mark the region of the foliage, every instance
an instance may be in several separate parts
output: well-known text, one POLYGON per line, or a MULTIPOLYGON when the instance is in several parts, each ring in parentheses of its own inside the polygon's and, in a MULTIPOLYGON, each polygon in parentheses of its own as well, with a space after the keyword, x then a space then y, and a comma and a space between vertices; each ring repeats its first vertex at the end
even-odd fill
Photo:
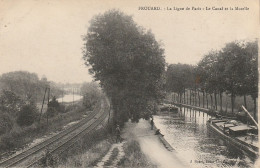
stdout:
POLYGON ((218 51, 211 51, 206 55, 205 55, 203 59, 199 62, 196 70, 197 74, 198 75, 200 79, 199 81, 200 87, 208 93, 218 92, 222 93, 224 88, 223 79, 223 71, 224 65, 219 63, 218 61, 219 53, 218 51))
POLYGON ((247 66, 247 69, 244 80, 244 85, 247 89, 247 94, 251 95, 253 99, 257 98, 258 96, 258 45, 257 41, 253 41, 255 42, 250 42, 246 44, 245 51, 248 58, 246 68, 247 66))
POLYGON ((213 92, 215 96, 215 104, 217 108, 217 100, 216 95, 219 94, 220 98, 220 104, 222 110, 222 94, 225 93, 230 95, 231 99, 231 108, 233 113, 235 102, 236 96, 244 96, 244 102, 246 105, 246 99, 247 95, 251 96, 254 102, 254 113, 256 117, 256 99, 258 95, 258 73, 257 64, 258 48, 257 41, 250 41, 246 42, 242 41, 236 41, 225 44, 225 47, 218 51, 213 50, 206 54, 198 64, 189 73, 187 65, 183 64, 172 64, 168 66, 166 74, 166 89, 181 94, 185 88, 193 89, 193 84, 195 80, 196 84, 196 87, 203 91, 203 97, 205 92, 210 94, 212 99, 213 92))
POLYGON ((15 72, 10 72, 2 74, 0 77, 0 85, 3 90, 8 90, 14 93, 18 96, 25 101, 32 102, 37 102, 41 100, 44 93, 45 89, 46 86, 50 86, 51 88, 52 95, 54 95, 58 96, 62 94, 62 90, 58 88, 54 82, 50 82, 46 80, 48 79, 44 77, 41 79, 39 79, 37 74, 28 72, 26 71, 13 71, 15 72))
POLYGON ((144 167, 148 168, 148 167, 152 168, 153 167, 157 167, 157 166, 150 162, 150 161, 142 152, 139 142, 135 140, 130 140, 126 142, 123 147, 124 149, 125 154, 121 160, 119 161, 118 166, 119 167, 144 167))
POLYGON ((92 19, 88 32, 84 39, 86 41, 83 56, 86 65, 91 66, 90 73, 94 75, 95 80, 100 81, 100 84, 111 100, 116 119, 126 121, 128 117, 132 117, 133 121, 137 121, 141 117, 141 113, 146 110, 148 102, 157 102, 162 98, 163 94, 161 90, 163 86, 162 77, 165 68, 164 51, 160 46, 160 44, 155 40, 154 36, 150 31, 146 31, 142 28, 136 25, 131 16, 126 15, 120 11, 114 10, 110 10, 102 15, 98 15, 92 19))
POLYGON ((48 117, 52 117, 58 113, 59 112, 61 112, 61 107, 58 101, 57 101, 55 96, 53 96, 52 100, 48 103, 48 107, 47 111, 48 117))
POLYGON ((97 83, 93 82, 90 83, 83 83, 80 89, 81 95, 83 95, 83 104, 87 109, 91 109, 92 110, 97 102, 98 102, 99 99, 100 101, 101 91, 97 83))
POLYGON ((167 69, 166 74, 166 90, 169 91, 179 93, 183 93, 184 89, 187 88, 191 88, 195 82, 194 71, 194 66, 186 64, 182 64, 178 63, 180 64, 170 64, 167 69))
POLYGON ((5 112, 0 111, 0 135, 10 131, 13 127, 14 123, 11 118, 11 116, 7 113, 3 113, 5 112))
POLYGON ((47 128, 46 125, 46 120, 42 120, 39 124, 39 122, 34 122, 32 125, 24 127, 20 127, 18 126, 13 122, 14 125, 10 131, 5 131, 7 132, 1 135, 0 136, 0 153, 2 153, 23 147, 25 145, 30 143, 35 139, 43 136, 51 132, 55 132, 62 129, 66 125, 69 123, 82 119, 82 115, 86 115, 86 111, 85 108, 78 104, 76 104, 76 106, 73 110, 69 111, 66 113, 60 113, 57 115, 49 119, 48 126, 47 128))
POLYGON ((0 95, 0 109, 1 111, 9 113, 11 115, 16 116, 17 114, 25 103, 22 99, 13 92, 8 90, 3 90, 1 94, 0 95))
POLYGON ((37 111, 38 111, 35 105, 33 104, 26 104, 28 105, 24 105, 18 115, 17 119, 17 123, 21 126, 28 126, 32 125, 35 120, 36 120, 37 116, 37 111))

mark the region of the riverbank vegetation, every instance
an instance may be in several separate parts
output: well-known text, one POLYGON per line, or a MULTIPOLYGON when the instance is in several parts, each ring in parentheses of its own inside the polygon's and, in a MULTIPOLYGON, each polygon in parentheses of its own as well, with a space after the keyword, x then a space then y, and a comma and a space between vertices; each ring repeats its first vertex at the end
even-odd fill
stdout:
MULTIPOLYGON (((96 166, 99 161, 105 156, 114 142, 114 138, 110 131, 113 124, 112 122, 107 123, 106 119, 103 124, 103 126, 100 126, 94 130, 84 136, 76 143, 63 153, 56 156, 54 157, 57 161, 57 167, 92 167, 96 166)), ((108 111, 107 107, 106 108, 108 111)))
POLYGON ((87 114, 86 111, 85 107, 82 106, 82 102, 79 103, 74 105, 72 109, 69 111, 65 113, 59 113, 53 117, 48 118, 48 124, 46 118, 46 114, 42 115, 42 120, 39 122, 35 122, 29 126, 19 126, 15 121, 14 123, 12 119, 10 116, 11 121, 7 120, 5 120, 7 125, 11 123, 12 127, 9 126, 9 131, 4 133, 0 135, 0 149, 1 156, 5 156, 2 154, 6 153, 5 155, 13 153, 11 151, 21 148, 25 147, 35 139, 50 134, 48 133, 59 131, 63 129, 63 127, 69 123, 82 119, 83 115, 87 114))
MULTIPOLYGON (((61 130, 66 125, 71 122, 79 120, 88 112, 99 106, 99 100, 101 96, 101 91, 96 88, 96 90, 89 88, 85 88, 83 94, 92 92, 92 97, 86 98, 84 100, 89 102, 89 106, 83 105, 83 100, 73 103, 66 103, 62 104, 56 100, 56 96, 60 96, 63 92, 60 88, 55 86, 45 78, 39 80, 36 74, 23 71, 17 71, 4 74, 0 77, 0 155, 1 157, 5 155, 10 154, 15 150, 22 148, 30 143, 35 139, 47 135, 51 132, 55 132, 61 130), (43 97, 45 100, 44 104, 42 101, 43 97), (96 100, 90 102, 90 99, 96 100), (45 107, 43 109, 42 102, 45 107), (40 98, 41 96, 41 100, 37 100, 40 98)), ((91 85, 87 83, 84 85, 91 85)))
POLYGON ((3 90, 11 91, 22 99, 26 101, 28 101, 36 103, 41 102, 45 91, 46 87, 51 87, 50 94, 56 97, 60 97, 63 93, 62 89, 55 82, 49 81, 43 76, 40 80, 36 73, 32 73, 25 71, 13 71, 15 72, 10 72, 2 74, 0 77, 0 89, 3 90))
POLYGON ((123 158, 119 161, 118 166, 119 167, 140 167, 153 168, 158 167, 152 163, 147 158, 143 153, 141 150, 141 148, 139 142, 135 140, 128 140, 123 146, 123 147, 125 154, 123 158))
POLYGON ((83 105, 88 109, 93 109, 96 103, 100 100, 102 93, 102 92, 98 84, 94 82, 86 83, 87 82, 83 83, 80 89, 80 93, 83 97, 83 105))
POLYGON ((176 93, 171 95, 171 99, 181 103, 185 103, 203 107, 210 107, 216 110, 220 110, 221 112, 228 111, 234 112, 235 108, 239 108, 242 104, 251 111, 253 112, 255 120, 257 113, 257 106, 256 106, 258 94, 258 75, 257 62, 258 50, 257 41, 250 41, 246 42, 240 41, 234 41, 236 42, 231 42, 225 45, 225 47, 218 51, 211 51, 203 57, 197 65, 175 64, 171 64, 167 67, 166 76, 166 91, 176 93), (235 103, 236 99, 238 103, 235 103))

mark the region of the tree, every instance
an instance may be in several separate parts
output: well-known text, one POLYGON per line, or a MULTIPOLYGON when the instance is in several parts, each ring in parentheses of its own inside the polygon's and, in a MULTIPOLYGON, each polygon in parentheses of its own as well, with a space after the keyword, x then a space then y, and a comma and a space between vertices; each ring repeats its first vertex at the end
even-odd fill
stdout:
POLYGON ((93 110, 94 106, 98 101, 99 100, 101 95, 101 91, 97 83, 93 82, 89 83, 83 83, 80 89, 81 96, 82 94, 83 96, 83 104, 85 107, 90 109, 93 110))
POLYGON ((37 85, 39 80, 37 74, 24 71, 13 71, 15 72, 10 72, 6 73, 1 76, 0 81, 5 89, 8 90, 10 90, 21 97, 22 99, 26 100, 35 99, 35 97, 37 90, 37 85))
POLYGON ((48 103, 48 107, 47 112, 48 117, 52 117, 56 114, 61 111, 60 107, 61 109, 59 102, 57 101, 55 96, 53 96, 51 101, 48 103))
POLYGON ((171 64, 167 67, 166 76, 166 90, 172 92, 178 93, 180 95, 180 99, 181 99, 183 94, 185 94, 185 89, 188 88, 192 88, 195 83, 195 79, 193 71, 194 69, 193 65, 183 64, 178 63, 180 64, 171 64))
POLYGON ((25 101, 32 102, 36 102, 41 100, 45 90, 45 87, 48 86, 52 88, 52 92, 51 94, 58 96, 62 94, 62 90, 58 88, 54 82, 49 82, 46 77, 43 77, 40 81, 37 74, 28 72, 26 71, 13 71, 15 72, 10 72, 2 74, 0 77, 0 85, 2 89, 7 90, 8 90, 14 93, 18 96, 25 101))
POLYGON ((217 110, 217 94, 219 94, 220 98, 220 107, 222 111, 222 95, 225 90, 225 85, 224 80, 223 73, 225 66, 219 59, 220 55, 220 51, 210 51, 209 53, 204 56, 202 60, 198 63, 198 66, 196 70, 197 72, 197 76, 199 76, 200 80, 199 79, 199 84, 202 90, 205 91, 210 94, 211 98, 211 104, 213 104, 212 99, 212 94, 214 94, 215 100, 215 107, 217 110))
POLYGON ((220 56, 220 64, 224 64, 225 66, 223 73, 224 80, 225 84, 225 89, 227 93, 231 94, 231 101, 232 113, 234 110, 234 103, 236 95, 240 95, 245 93, 243 92, 248 89, 243 89, 245 80, 245 75, 247 70, 246 65, 247 59, 248 59, 245 53, 245 47, 243 43, 239 42, 229 42, 222 50, 220 56))
POLYGON ((35 120, 36 120, 37 116, 37 111, 38 111, 36 106, 32 104, 27 104, 25 105, 24 105, 18 115, 17 120, 18 125, 23 126, 28 126, 32 125, 35 120))
POLYGON ((12 116, 11 115, 0 110, 0 135, 5 133, 9 131, 13 128, 14 123, 12 119, 12 116))
POLYGON ((8 90, 3 90, 1 94, 0 95, 0 110, 4 112, 6 112, 13 116, 16 116, 19 111, 20 111, 22 107, 25 103, 22 99, 13 92, 8 90))
POLYGON ((101 86, 109 97, 110 97, 114 112, 117 120, 124 118, 124 122, 129 116, 136 122, 142 115, 141 113, 145 111, 149 102, 157 102, 163 95, 161 90, 163 86, 162 77, 165 67, 164 51, 155 39, 153 34, 136 25, 131 16, 126 15, 118 10, 109 10, 103 14, 95 16, 92 20, 87 34, 84 39, 86 43, 83 53, 83 57, 87 66, 91 66, 90 73, 94 76, 95 80, 100 81, 101 86))
POLYGON ((252 95, 251 96, 254 102, 254 118, 257 120, 256 116, 257 110, 256 108, 257 102, 256 100, 258 96, 258 56, 258 45, 257 41, 252 41, 254 42, 248 42, 245 47, 245 54, 248 58, 246 63, 247 63, 246 69, 247 68, 245 76, 243 86, 247 89, 245 89, 248 95, 252 95))

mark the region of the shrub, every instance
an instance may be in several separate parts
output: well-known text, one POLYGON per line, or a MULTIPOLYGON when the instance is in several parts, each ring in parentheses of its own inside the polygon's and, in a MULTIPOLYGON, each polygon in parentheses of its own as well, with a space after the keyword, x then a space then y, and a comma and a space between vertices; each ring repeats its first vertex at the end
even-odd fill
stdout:
POLYGON ((28 105, 24 105, 18 115, 17 120, 17 124, 20 126, 28 126, 32 125, 35 120, 37 116, 37 110, 36 106, 31 104, 26 104, 28 105))
POLYGON ((50 102, 48 104, 48 108, 53 108, 57 111, 60 111, 60 105, 58 101, 57 102, 55 95, 50 102))
POLYGON ((11 130, 13 126, 13 121, 11 119, 10 115, 9 115, 6 113, 4 113, 0 111, 0 135, 5 133, 11 130))

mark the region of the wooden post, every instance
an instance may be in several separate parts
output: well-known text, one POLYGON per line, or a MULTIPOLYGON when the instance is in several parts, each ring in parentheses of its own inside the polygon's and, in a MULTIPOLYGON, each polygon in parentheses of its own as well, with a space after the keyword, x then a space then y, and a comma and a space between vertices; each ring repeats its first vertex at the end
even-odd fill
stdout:
POLYGON ((47 90, 47 86, 45 89, 44 97, 43 98, 41 110, 39 118, 39 122, 40 122, 43 108, 44 103, 45 99, 46 92, 47 90))
POLYGON ((48 95, 47 99, 48 103, 47 104, 47 129, 48 127, 48 113, 49 103, 50 89, 49 87, 48 90, 48 95))
POLYGON ((204 107, 205 94, 204 89, 203 91, 203 109, 204 107))
POLYGON ((215 110, 217 110, 217 94, 218 93, 214 92, 215 102, 215 110))
POLYGON ((195 106, 197 106, 197 94, 196 83, 195 85, 195 96, 194 94, 195 98, 195 106))
POLYGON ((200 91, 198 89, 198 98, 199 108, 200 106, 200 93, 199 95, 200 91))
POLYGON ((258 124, 255 120, 247 110, 242 104, 242 107, 244 110, 246 112, 256 125, 258 128, 258 124))
POLYGON ((220 99, 220 110, 223 111, 222 105, 223 107, 222 100, 222 93, 220 91, 219 95, 220 99))
POLYGON ((191 99, 192 93, 191 88, 190 90, 190 106, 192 103, 191 104, 192 97, 191 99))
POLYGON ((184 99, 183 103, 186 104, 185 94, 186 92, 185 91, 185 87, 184 89, 184 99))
POLYGON ((207 108, 208 110, 208 93, 206 93, 206 98, 207 108))

